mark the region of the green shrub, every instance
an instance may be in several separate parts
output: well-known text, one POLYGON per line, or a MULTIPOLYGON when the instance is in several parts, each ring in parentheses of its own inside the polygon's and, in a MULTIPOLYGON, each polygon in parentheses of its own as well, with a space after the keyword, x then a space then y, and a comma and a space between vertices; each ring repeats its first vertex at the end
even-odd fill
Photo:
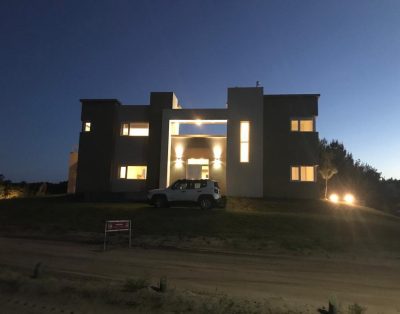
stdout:
POLYGON ((124 290, 124 291, 131 292, 135 292, 142 289, 146 288, 150 285, 147 279, 139 278, 127 278, 123 286, 124 290))

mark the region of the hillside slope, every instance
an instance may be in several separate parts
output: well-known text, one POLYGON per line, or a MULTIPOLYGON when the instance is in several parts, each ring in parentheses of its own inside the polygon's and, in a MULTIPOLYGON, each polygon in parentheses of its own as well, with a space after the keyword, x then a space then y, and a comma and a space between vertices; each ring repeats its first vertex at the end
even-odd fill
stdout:
POLYGON ((0 231, 2 235, 15 236, 33 236, 45 238, 92 241, 101 242, 105 219, 133 219, 135 244, 140 245, 241 249, 246 250, 290 251, 308 255, 314 252, 333 252, 370 253, 377 254, 381 252, 400 254, 400 218, 370 208, 355 206, 337 205, 322 201, 274 201, 254 199, 230 199, 226 209, 203 211, 197 208, 176 208, 156 209, 141 203, 90 203, 76 202, 54 198, 19 199, 0 201, 0 231))

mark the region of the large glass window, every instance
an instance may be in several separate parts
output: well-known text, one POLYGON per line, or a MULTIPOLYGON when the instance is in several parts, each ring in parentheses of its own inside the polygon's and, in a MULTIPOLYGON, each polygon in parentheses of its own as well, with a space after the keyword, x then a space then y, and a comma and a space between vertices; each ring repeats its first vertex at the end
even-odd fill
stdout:
POLYGON ((303 118, 301 119, 291 119, 291 131, 294 132, 313 132, 315 131, 314 126, 314 119, 312 118, 303 118))
POLYGON ((120 169, 119 174, 119 178, 121 179, 140 180, 145 180, 147 176, 147 166, 121 166, 120 169))
POLYGON ((240 124, 240 162, 245 163, 249 162, 249 145, 250 127, 250 123, 247 121, 241 121, 240 124))
POLYGON ((124 136, 148 136, 149 134, 149 124, 147 123, 134 122, 132 123, 122 123, 121 128, 121 135, 124 136))
POLYGON ((291 169, 291 181, 311 182, 315 182, 315 166, 292 166, 291 169))

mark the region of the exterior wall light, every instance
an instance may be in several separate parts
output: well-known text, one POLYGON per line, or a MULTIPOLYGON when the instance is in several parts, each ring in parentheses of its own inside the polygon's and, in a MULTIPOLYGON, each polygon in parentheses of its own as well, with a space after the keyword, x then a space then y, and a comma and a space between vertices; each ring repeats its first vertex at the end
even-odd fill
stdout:
POLYGON ((183 165, 183 161, 181 157, 179 157, 176 159, 175 166, 178 168, 182 168, 183 165))
POLYGON ((214 163, 214 168, 216 169, 220 169, 221 167, 221 162, 220 158, 215 158, 214 163))

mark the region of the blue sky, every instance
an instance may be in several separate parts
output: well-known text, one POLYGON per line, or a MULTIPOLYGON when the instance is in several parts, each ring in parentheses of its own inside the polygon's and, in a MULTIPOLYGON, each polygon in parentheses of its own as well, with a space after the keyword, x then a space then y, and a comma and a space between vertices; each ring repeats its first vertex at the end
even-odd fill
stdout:
POLYGON ((259 79, 266 93, 321 93, 317 126, 321 137, 341 140, 355 158, 374 166, 386 177, 400 178, 400 132, 399 128, 400 104, 400 0, 355 1, 292 0, 260 1, 167 1, 13 1, 1 0, 0 5, 0 92, 0 173, 15 181, 64 181, 67 176, 68 153, 77 144, 80 127, 80 98, 117 98, 126 104, 148 104, 150 91, 174 91, 184 108, 207 107, 223 107, 226 102, 226 88, 234 86, 254 86, 259 79))

